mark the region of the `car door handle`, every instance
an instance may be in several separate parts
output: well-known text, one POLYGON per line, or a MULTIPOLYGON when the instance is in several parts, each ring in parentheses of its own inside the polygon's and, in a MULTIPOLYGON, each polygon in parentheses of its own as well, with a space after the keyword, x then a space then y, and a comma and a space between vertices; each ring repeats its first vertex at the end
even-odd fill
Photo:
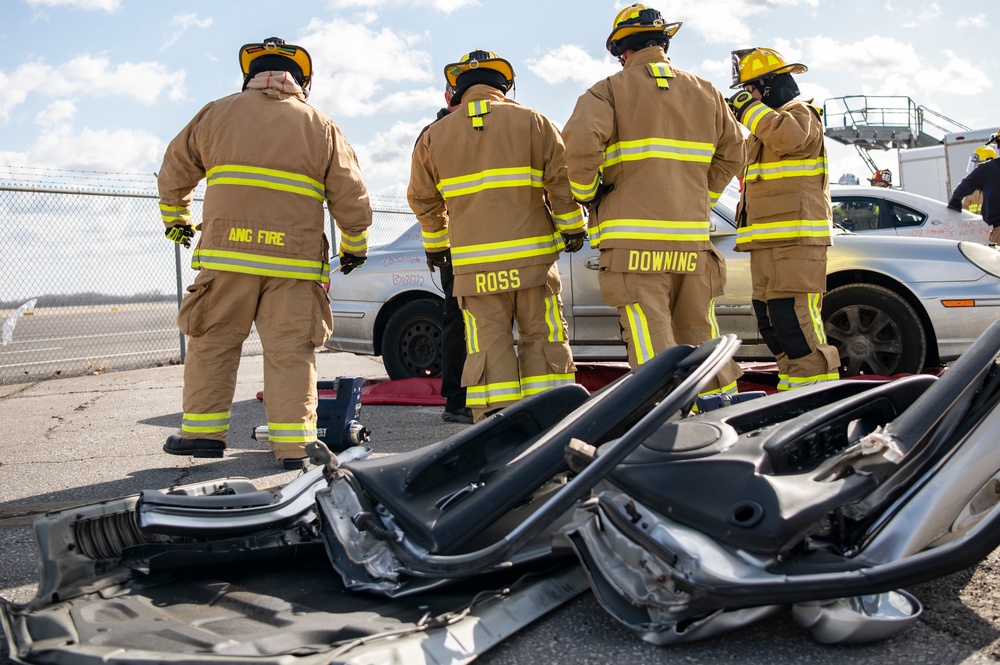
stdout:
POLYGON ((584 265, 587 269, 594 270, 600 270, 599 261, 599 256, 594 256, 586 259, 584 265))

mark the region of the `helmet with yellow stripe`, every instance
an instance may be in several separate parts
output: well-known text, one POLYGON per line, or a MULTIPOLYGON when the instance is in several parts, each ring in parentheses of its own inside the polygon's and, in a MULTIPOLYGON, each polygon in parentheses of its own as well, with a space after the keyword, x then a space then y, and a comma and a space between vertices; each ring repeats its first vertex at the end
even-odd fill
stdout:
POLYGON ((665 44, 681 28, 682 22, 667 23, 659 11, 637 3, 625 8, 618 13, 614 19, 612 31, 606 41, 606 48, 614 57, 619 57, 627 50, 638 50, 650 39, 663 40, 665 44))
POLYGON ((505 92, 512 86, 515 75, 512 65, 506 60, 501 58, 491 51, 477 49, 463 56, 458 62, 445 65, 444 72, 448 85, 457 88, 459 77, 467 72, 474 71, 492 70, 502 75, 506 85, 505 92))
POLYGON ((732 82, 731 89, 736 89, 761 79, 779 74, 799 74, 807 72, 807 67, 800 63, 788 63, 783 56, 774 49, 756 47, 749 49, 743 49, 732 51, 732 82))
POLYGON ((300 46, 288 44, 283 39, 275 37, 269 37, 258 43, 245 44, 240 50, 239 55, 241 70, 244 76, 244 90, 249 79, 261 71, 274 70, 288 71, 305 91, 311 87, 312 69, 311 57, 308 52, 300 46))

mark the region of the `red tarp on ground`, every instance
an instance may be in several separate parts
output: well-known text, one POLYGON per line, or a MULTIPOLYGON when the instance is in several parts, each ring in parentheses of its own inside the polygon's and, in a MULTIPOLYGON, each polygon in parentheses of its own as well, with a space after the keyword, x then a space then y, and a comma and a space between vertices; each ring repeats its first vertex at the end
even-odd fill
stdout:
MULTIPOLYGON (((440 395, 441 380, 437 378, 413 378, 398 380, 367 380, 362 389, 362 404, 369 405, 444 406, 445 400, 440 395)), ((594 364, 577 364, 576 381, 592 393, 624 374, 630 369, 626 363, 598 363, 594 364)), ((762 391, 769 393, 776 392, 777 380, 777 366, 773 363, 741 363, 744 373, 738 384, 739 392, 762 391)), ((851 377, 856 380, 882 380, 899 378, 905 374, 887 377, 874 375, 851 377)), ((320 398, 334 399, 336 395, 333 390, 319 389, 320 398)), ((927 368, 924 373, 940 375, 944 368, 927 368)), ((256 395, 259 400, 263 400, 263 390, 256 395)))

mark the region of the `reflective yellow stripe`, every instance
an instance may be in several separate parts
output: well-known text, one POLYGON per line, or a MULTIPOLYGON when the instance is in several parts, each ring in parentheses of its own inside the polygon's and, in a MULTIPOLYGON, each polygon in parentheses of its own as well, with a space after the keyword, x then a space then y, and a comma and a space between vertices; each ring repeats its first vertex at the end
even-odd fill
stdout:
POLYGON ((475 173, 441 180, 436 187, 445 199, 477 193, 489 189, 519 187, 529 187, 542 188, 543 171, 527 167, 517 167, 490 169, 475 173))
POLYGON ((675 140, 662 138, 651 138, 642 140, 624 141, 613 144, 606 149, 603 168, 622 162, 654 158, 703 163, 710 164, 716 148, 710 143, 675 140))
POLYGON ((731 382, 732 383, 717 389, 706 391, 698 394, 699 397, 722 394, 733 395, 739 394, 738 387, 738 381, 731 382))
POLYGON ((742 117, 742 122, 752 133, 756 134, 757 127, 761 119, 770 113, 774 113, 774 111, 764 104, 756 100, 750 103, 750 108, 745 111, 742 117))
POLYGON ((715 192, 709 191, 709 197, 710 207, 714 207, 714 206, 718 201, 721 197, 722 192, 715 192))
POLYGON ((490 102, 487 100, 470 101, 467 105, 467 116, 471 117, 484 115, 490 112, 490 102))
POLYGON ((558 229, 562 232, 570 233, 584 230, 584 218, 581 210, 578 207, 577 210, 567 213, 553 215, 558 229))
POLYGON ((173 206, 162 204, 159 204, 162 219, 165 224, 171 225, 180 222, 187 222, 191 216, 190 209, 186 206, 173 206))
POLYGON ((545 311, 545 319, 548 330, 547 342, 566 342, 562 321, 561 311, 559 305, 557 293, 544 299, 545 311))
POLYGON ((471 406, 490 406, 498 403, 519 401, 522 395, 519 381, 512 382, 501 382, 467 387, 466 405, 471 406))
POLYGON ((323 203, 325 196, 325 186, 320 182, 304 175, 280 170, 238 165, 222 165, 211 168, 207 173, 207 186, 224 185, 233 185, 257 187, 304 195, 323 203))
POLYGON ((560 233, 492 243, 484 243, 451 248, 452 258, 454 266, 464 266, 477 265, 536 256, 542 256, 554 253, 558 253, 563 244, 560 233))
POLYGON ((760 163, 751 164, 746 168, 745 180, 772 180, 791 177, 803 177, 823 175, 828 173, 828 162, 826 157, 822 156, 814 159, 798 160, 783 160, 778 162, 760 163))
POLYGON ((636 355, 637 364, 641 365, 654 357, 654 353, 648 327, 648 323, 640 303, 632 303, 624 307, 629 325, 633 347, 636 355))
POLYGON ((543 392, 552 388, 575 383, 575 374, 571 373, 564 374, 552 374, 527 377, 523 377, 520 383, 522 396, 525 397, 543 392))
POLYGON ((829 381, 838 381, 840 377, 838 373, 826 373, 805 377, 794 377, 787 375, 779 374, 779 381, 777 387, 777 391, 785 391, 829 381))
POLYGON ((822 293, 807 293, 807 304, 808 310, 815 334, 819 344, 827 345, 827 340, 821 314, 821 305, 822 293))
POLYGON ((674 77, 674 75, 668 66, 664 64, 652 63, 647 63, 650 74, 654 77, 659 88, 664 90, 669 89, 669 83, 668 79, 674 77))
POLYGON ((204 414, 183 413, 181 431, 193 433, 216 433, 228 431, 231 417, 230 411, 204 414))
POLYGON ((329 281, 329 264, 325 262, 274 257, 229 251, 197 249, 193 253, 191 265, 193 269, 209 269, 247 274, 319 281, 325 283, 329 281))
POLYGON ((713 338, 720 336, 720 330, 718 324, 714 306, 715 298, 711 298, 708 307, 708 318, 710 325, 710 333, 713 338))
POLYGON ((773 222, 757 222, 745 227, 739 227, 737 234, 737 245, 757 240, 793 239, 806 237, 817 238, 831 237, 830 220, 788 220, 773 222))
POLYGON ((594 197, 598 188, 601 173, 597 172, 591 184, 582 184, 576 183, 570 180, 571 191, 574 198, 580 201, 588 201, 594 197))
POLYGON ((268 422, 268 440, 275 443, 311 443, 317 439, 317 432, 315 424, 293 423, 276 423, 268 422))
POLYGON ((441 230, 432 232, 421 230, 422 240, 425 250, 433 251, 437 251, 448 248, 449 244, 449 232, 447 228, 441 230))
POLYGON ((471 355, 480 351, 479 345, 477 324, 474 315, 468 310, 462 310, 465 326, 467 349, 467 353, 471 355))
POLYGON ((970 212, 978 214, 981 214, 982 206, 982 204, 970 204, 969 208, 968 208, 970 212))
POLYGON ((598 242, 613 239, 674 241, 709 241, 710 222, 706 221, 697 221, 649 220, 642 219, 612 219, 602 221, 592 232, 596 237, 598 242))
POLYGON ((367 252, 368 246, 367 237, 368 239, 368 232, 366 229, 360 236, 350 236, 341 232, 341 238, 340 247, 342 251, 354 254, 363 254, 367 252))

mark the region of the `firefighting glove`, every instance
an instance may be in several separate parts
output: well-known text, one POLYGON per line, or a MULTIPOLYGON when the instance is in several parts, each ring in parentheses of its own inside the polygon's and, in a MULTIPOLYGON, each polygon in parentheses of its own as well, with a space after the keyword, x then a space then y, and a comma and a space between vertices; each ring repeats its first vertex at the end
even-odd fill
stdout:
POLYGON ((435 272, 435 267, 442 268, 447 266, 450 262, 450 249, 443 249, 445 250, 433 251, 425 251, 427 263, 430 272, 435 272))
POLYGON ((187 248, 191 248, 191 240, 195 233, 193 226, 182 224, 175 224, 165 229, 165 236, 170 240, 187 248))
POLYGON ((728 101, 728 103, 738 121, 740 121, 743 113, 748 104, 755 100, 750 92, 742 91, 732 96, 728 101))
POLYGON ((366 261, 366 257, 345 252, 340 255, 340 264, 342 274, 347 275, 355 269, 361 267, 366 261))
POLYGON ((574 253, 582 249, 585 237, 585 233, 569 234, 563 233, 562 235, 565 245, 565 251, 568 253, 574 253))
POLYGON ((946 205, 949 209, 957 211, 962 211, 962 206, 961 201, 956 200, 952 200, 946 205))

